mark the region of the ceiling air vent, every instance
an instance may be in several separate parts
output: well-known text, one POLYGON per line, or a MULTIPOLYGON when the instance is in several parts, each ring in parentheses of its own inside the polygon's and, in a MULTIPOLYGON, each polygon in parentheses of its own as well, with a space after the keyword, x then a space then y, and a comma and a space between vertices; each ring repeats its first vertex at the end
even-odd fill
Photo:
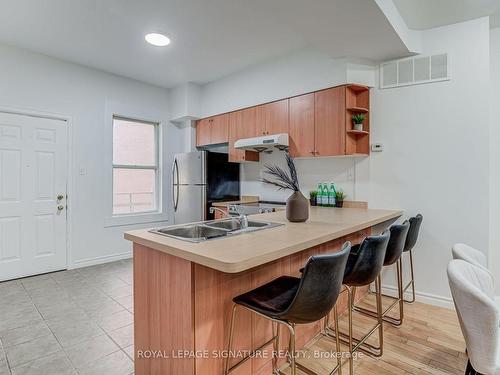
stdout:
POLYGON ((380 89, 390 88, 411 85, 426 83, 437 82, 446 80, 450 80, 450 63, 448 54, 439 54, 428 56, 419 56, 386 62, 380 65, 380 89))

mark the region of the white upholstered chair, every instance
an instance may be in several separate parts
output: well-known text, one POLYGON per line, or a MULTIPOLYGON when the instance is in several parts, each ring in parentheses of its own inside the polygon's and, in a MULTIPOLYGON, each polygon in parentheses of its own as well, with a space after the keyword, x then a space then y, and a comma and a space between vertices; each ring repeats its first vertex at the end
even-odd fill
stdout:
POLYGON ((453 259, 460 259, 468 262, 475 265, 483 268, 488 269, 488 265, 487 258, 481 251, 470 246, 462 243, 458 243, 452 246, 452 253, 453 259))
MULTIPOLYGON (((494 280, 493 274, 491 272, 488 268, 488 262, 486 257, 483 252, 468 245, 461 243, 456 243, 452 248, 452 253, 453 259, 460 259, 484 269, 489 273, 490 277, 494 280)), ((495 296, 495 302, 500 310, 500 296, 495 296)))
POLYGON ((493 280, 488 271, 463 260, 452 260, 448 267, 448 277, 451 290, 461 328, 466 344, 469 361, 466 374, 500 375, 500 312, 494 301, 494 287, 493 280))

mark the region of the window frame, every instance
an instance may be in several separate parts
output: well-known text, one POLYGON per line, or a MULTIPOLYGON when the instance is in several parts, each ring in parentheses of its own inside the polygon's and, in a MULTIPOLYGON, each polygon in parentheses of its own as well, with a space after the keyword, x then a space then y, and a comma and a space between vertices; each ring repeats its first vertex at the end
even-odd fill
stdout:
POLYGON ((114 164, 114 143, 113 141, 112 156, 112 192, 113 196, 112 205, 112 217, 116 218, 123 217, 137 216, 144 214, 150 214, 161 213, 160 200, 161 191, 160 190, 160 175, 159 177, 160 169, 159 144, 159 123, 127 117, 117 115, 113 115, 112 120, 112 139, 114 139, 115 120, 119 120, 133 122, 140 124, 150 125, 154 127, 154 141, 155 153, 154 157, 155 161, 155 165, 144 165, 122 164, 114 164), (152 210, 119 214, 114 212, 114 169, 139 170, 155 170, 155 190, 153 198, 155 208, 152 210))
MULTIPOLYGON (((104 227, 130 226, 133 225, 157 223, 167 223, 169 219, 165 188, 165 173, 163 153, 164 141, 164 121, 158 120, 165 116, 155 110, 147 112, 141 110, 131 111, 129 107, 119 103, 107 101, 106 106, 106 142, 105 161, 107 165, 106 182, 107 197, 106 212, 104 219, 104 227), (113 173, 114 169, 113 150, 113 127, 115 118, 120 118, 124 120, 156 124, 156 160, 157 164, 156 181, 156 210, 152 211, 126 214, 113 214, 113 173)), ((141 166, 139 169, 147 169, 141 166)))

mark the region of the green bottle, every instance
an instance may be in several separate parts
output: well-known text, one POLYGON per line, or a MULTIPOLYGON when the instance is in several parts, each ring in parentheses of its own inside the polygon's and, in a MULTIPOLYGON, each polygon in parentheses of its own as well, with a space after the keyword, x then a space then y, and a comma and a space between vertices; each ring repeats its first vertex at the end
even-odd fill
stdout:
POLYGON ((334 207, 336 202, 336 191, 334 183, 333 182, 330 184, 329 197, 328 195, 329 203, 329 207, 334 207))
POLYGON ((323 206, 323 184, 321 183, 318 184, 317 195, 317 205, 319 206, 323 206))
POLYGON ((327 207, 329 207, 329 191, 327 183, 323 183, 322 196, 322 206, 327 207))

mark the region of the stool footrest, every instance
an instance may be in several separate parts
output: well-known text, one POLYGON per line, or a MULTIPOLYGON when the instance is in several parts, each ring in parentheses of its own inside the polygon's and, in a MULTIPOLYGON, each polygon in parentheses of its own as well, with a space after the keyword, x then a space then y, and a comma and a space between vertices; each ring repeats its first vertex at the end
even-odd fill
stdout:
POLYGON ((251 354, 248 355, 230 367, 229 366, 228 372, 231 372, 243 364, 248 360, 252 358, 256 353, 276 340, 278 336, 275 336, 254 350, 252 350, 251 354))

